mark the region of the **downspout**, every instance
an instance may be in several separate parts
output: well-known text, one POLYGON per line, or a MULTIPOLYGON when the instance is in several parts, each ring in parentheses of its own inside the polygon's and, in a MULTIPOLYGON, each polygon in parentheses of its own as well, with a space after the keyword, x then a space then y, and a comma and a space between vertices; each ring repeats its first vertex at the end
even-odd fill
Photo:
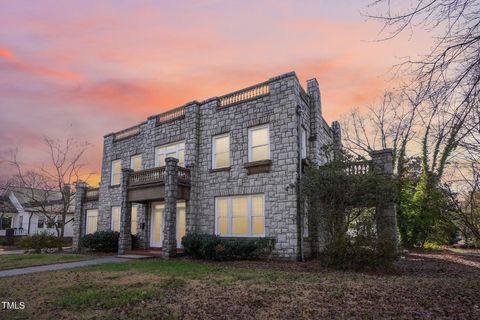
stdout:
POLYGON ((298 153, 297 181, 296 186, 297 184, 297 220, 298 244, 298 261, 304 261, 304 230, 303 226, 304 226, 302 210, 301 197, 301 193, 302 191, 301 186, 302 164, 302 152, 301 147, 302 143, 301 134, 301 123, 302 125, 301 116, 301 106, 297 105, 296 113, 297 115, 297 149, 298 153))

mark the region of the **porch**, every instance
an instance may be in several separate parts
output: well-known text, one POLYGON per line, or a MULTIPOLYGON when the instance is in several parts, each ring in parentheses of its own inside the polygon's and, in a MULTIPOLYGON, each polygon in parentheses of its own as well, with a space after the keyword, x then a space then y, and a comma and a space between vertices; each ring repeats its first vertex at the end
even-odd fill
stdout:
POLYGON ((190 193, 190 170, 178 166, 178 158, 166 158, 164 167, 153 168, 135 172, 129 169, 122 169, 122 201, 119 246, 119 256, 132 251, 131 223, 132 203, 139 203, 144 205, 145 211, 145 226, 142 230, 144 239, 151 251, 156 254, 160 254, 166 258, 176 255, 181 238, 185 233, 186 208, 190 193))

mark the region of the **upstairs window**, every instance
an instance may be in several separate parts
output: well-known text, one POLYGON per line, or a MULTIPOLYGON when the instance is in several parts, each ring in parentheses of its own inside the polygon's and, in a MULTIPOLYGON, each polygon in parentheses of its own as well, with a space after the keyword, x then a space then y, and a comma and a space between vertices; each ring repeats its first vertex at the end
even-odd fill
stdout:
POLYGON ((112 186, 116 185, 120 185, 121 179, 121 160, 113 160, 111 164, 111 184, 112 186))
POLYGON ((183 142, 179 142, 162 146, 157 147, 155 151, 155 166, 160 167, 165 166, 165 159, 169 157, 175 158, 179 160, 178 165, 184 167, 185 158, 185 142, 181 141, 183 142))
POLYGON ((43 217, 39 217, 38 219, 37 226, 38 229, 43 229, 45 225, 45 219, 43 217))
POLYGON ((212 169, 228 167, 230 166, 230 134, 225 134, 223 135, 215 136, 212 140, 212 169))
POLYGON ((307 137, 306 139, 307 134, 305 128, 301 127, 300 133, 301 135, 301 155, 302 159, 306 159, 307 157, 307 137))
POLYGON ((112 206, 111 219, 111 230, 113 231, 120 232, 120 225, 121 207, 119 206, 114 206, 113 208, 112 206))
POLYGON ((134 171, 138 171, 142 170, 142 155, 140 154, 132 156, 131 155, 130 162, 130 169, 132 169, 134 171))
POLYGON ((257 127, 249 128, 248 133, 248 161, 251 162, 270 159, 270 144, 269 129, 268 125, 262 126, 257 127))

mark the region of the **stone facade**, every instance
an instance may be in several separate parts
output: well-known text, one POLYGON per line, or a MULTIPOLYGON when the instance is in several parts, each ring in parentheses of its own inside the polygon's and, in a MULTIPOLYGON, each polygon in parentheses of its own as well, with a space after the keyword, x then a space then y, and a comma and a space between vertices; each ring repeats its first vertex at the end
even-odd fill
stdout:
MULTIPOLYGON (((298 209, 296 184, 299 170, 299 124, 306 133, 307 162, 320 165, 327 160, 322 151, 322 145, 334 143, 334 133, 323 118, 318 84, 315 79, 307 81, 307 93, 302 87, 296 75, 292 72, 271 79, 261 84, 225 96, 212 98, 201 102, 194 101, 172 111, 180 110, 167 121, 158 121, 169 116, 169 112, 151 117, 137 126, 105 136, 100 191, 97 205, 99 210, 98 230, 109 230, 111 226, 111 214, 113 205, 122 207, 122 224, 127 223, 129 206, 125 201, 127 195, 125 181, 117 186, 111 186, 111 163, 115 160, 121 160, 122 168, 130 168, 130 157, 141 153, 143 169, 155 168, 155 147, 179 141, 185 141, 185 167, 190 170, 190 191, 186 207, 186 232, 215 234, 215 197, 260 194, 264 195, 265 236, 275 239, 274 254, 279 257, 294 258, 299 255, 298 209), (260 125, 268 126, 270 138, 270 161, 266 166, 267 170, 252 173, 245 165, 248 161, 248 128, 260 125), (230 138, 230 167, 220 170, 212 170, 212 140, 214 136, 228 133, 230 138), (296 112, 300 108, 300 120, 296 112)), ((151 202, 138 204, 137 236, 142 247, 149 247, 151 202)), ((161 199, 165 204, 165 229, 175 230, 175 211, 167 204, 175 193, 165 181, 165 196, 161 199)), ((164 251, 172 252, 175 247, 171 232, 164 231, 164 251)), ((128 233, 128 228, 121 227, 122 232, 128 233)), ((85 231, 79 227, 78 235, 85 231)), ((82 206, 83 214, 87 206, 82 206)), ((127 249, 131 244, 125 243, 127 249)))

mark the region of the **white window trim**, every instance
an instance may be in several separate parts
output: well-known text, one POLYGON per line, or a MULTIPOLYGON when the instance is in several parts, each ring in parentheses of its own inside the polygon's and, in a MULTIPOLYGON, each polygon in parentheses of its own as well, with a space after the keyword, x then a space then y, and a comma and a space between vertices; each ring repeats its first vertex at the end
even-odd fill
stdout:
POLYGON ((121 167, 121 159, 116 159, 118 160, 112 160, 111 162, 110 171, 111 169, 110 185, 113 186, 120 185, 121 183, 121 170, 120 173, 120 179, 119 183, 114 183, 114 173, 113 166, 114 168, 114 163, 119 162, 120 164, 120 169, 121 167))
POLYGON ((140 157, 140 169, 138 170, 142 170, 143 168, 143 159, 142 154, 135 154, 137 155, 132 155, 130 158, 130 169, 133 169, 133 165, 134 159, 140 157))
POLYGON ((231 164, 231 159, 230 140, 230 133, 225 133, 227 134, 223 134, 217 135, 212 137, 212 169, 225 168, 229 167, 231 164), (229 138, 228 145, 228 165, 223 167, 217 167, 216 164, 216 152, 215 141, 218 139, 225 138, 223 137, 227 137, 229 138))
POLYGON ((121 206, 112 206, 111 209, 111 226, 110 230, 113 231, 114 231, 114 221, 113 217, 114 209, 117 208, 119 209, 119 228, 118 232, 120 232, 121 226, 121 219, 122 213, 121 206))
POLYGON ((266 222, 265 213, 265 194, 251 194, 249 195, 244 195, 221 197, 215 197, 215 234, 224 237, 233 237, 256 238, 265 237, 266 222), (248 227, 248 234, 232 234, 232 198, 247 197, 247 205, 248 227), (252 226, 253 228, 252 219, 252 196, 262 196, 263 200, 263 204, 264 232, 261 234, 252 234, 252 226), (220 234, 219 230, 218 221, 218 199, 227 199, 227 234, 220 234))
POLYGON ((268 124, 264 125, 253 127, 248 128, 248 162, 252 162, 252 132, 257 130, 266 129, 267 129, 268 151, 268 157, 265 159, 257 160, 255 161, 269 160, 271 159, 271 155, 270 153, 271 149, 270 136, 270 129, 268 124))
MULTIPOLYGON (((180 147, 178 146, 183 143, 184 158, 185 156, 185 151, 186 147, 185 144, 185 140, 181 140, 179 141, 163 145, 157 146, 155 148, 155 167, 160 167, 159 160, 159 154, 160 154, 159 150, 163 148, 165 149, 171 146, 177 145, 176 146, 176 150, 175 150, 177 160, 179 157, 179 151, 183 149, 178 148, 180 147)), ((165 160, 166 156, 167 152, 163 151, 164 158, 165 160)))

